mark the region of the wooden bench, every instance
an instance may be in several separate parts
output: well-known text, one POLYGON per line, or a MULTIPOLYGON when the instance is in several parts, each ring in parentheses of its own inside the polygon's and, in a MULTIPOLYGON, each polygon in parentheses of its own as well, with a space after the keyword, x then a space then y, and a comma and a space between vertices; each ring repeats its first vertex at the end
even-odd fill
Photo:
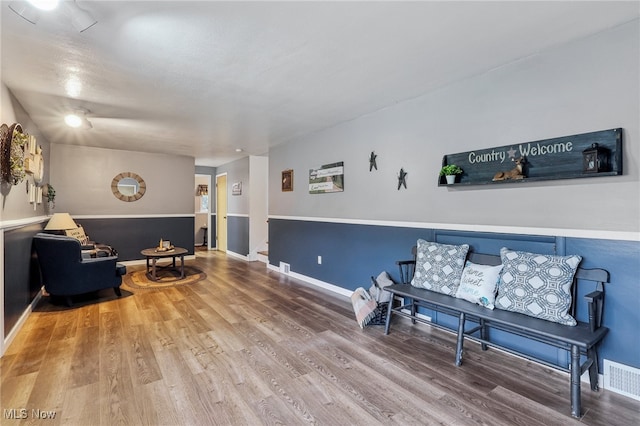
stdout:
MULTIPOLYGON (((457 333, 455 365, 460 367, 463 357, 463 348, 465 338, 480 342, 482 350, 486 350, 489 345, 540 363, 544 365, 570 373, 571 416, 579 418, 581 414, 581 402, 580 381, 582 373, 588 370, 591 390, 598 391, 598 358, 596 348, 609 330, 601 325, 601 317, 604 298, 604 283, 610 281, 607 270, 578 268, 572 287, 572 303, 569 313, 575 318, 578 283, 590 282, 596 289, 584 296, 588 304, 589 323, 579 321, 577 326, 568 326, 518 313, 499 309, 491 310, 465 300, 421 288, 414 287, 410 284, 415 268, 415 247, 413 248, 414 260, 399 261, 401 283, 384 288, 395 296, 403 297, 405 301, 400 307, 389 302, 385 327, 385 334, 389 333, 392 315, 398 315, 410 318, 414 324, 420 322, 457 333), (522 352, 491 341, 489 334, 490 329, 501 330, 569 351, 571 359, 569 367, 554 364, 522 352), (458 317, 458 325, 457 330, 417 317, 418 307, 422 307, 458 317), (586 361, 581 364, 581 355, 586 355, 586 361), (474 323, 467 329, 467 321, 474 323)), ((469 252, 468 260, 476 264, 493 265, 501 265, 500 256, 469 252)))

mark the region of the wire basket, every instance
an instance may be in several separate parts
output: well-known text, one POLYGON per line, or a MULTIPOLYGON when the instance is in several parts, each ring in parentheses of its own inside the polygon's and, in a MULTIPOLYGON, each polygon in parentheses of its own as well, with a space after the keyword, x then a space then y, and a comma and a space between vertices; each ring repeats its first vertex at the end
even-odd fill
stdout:
POLYGON ((378 303, 375 311, 375 316, 369 321, 367 325, 386 325, 387 312, 388 308, 388 303, 378 303))

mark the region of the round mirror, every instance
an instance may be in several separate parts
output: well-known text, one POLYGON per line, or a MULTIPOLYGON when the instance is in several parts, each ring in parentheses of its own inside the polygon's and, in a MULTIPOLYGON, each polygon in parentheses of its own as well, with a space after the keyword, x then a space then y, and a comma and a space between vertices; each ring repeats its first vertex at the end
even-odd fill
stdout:
POLYGON ((112 191, 115 197, 123 201, 128 202, 136 201, 142 197, 146 191, 146 185, 143 179, 137 174, 130 172, 123 172, 114 177, 111 184, 112 191))

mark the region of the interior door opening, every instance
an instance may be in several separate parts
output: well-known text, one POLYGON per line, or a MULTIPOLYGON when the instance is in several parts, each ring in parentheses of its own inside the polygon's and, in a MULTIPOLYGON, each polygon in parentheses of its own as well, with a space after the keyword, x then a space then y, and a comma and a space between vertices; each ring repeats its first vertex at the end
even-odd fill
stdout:
POLYGON ((195 214, 194 225, 194 242, 196 249, 207 250, 211 248, 211 242, 210 237, 211 231, 211 199, 213 192, 211 189, 211 175, 195 174, 195 197, 194 210, 195 214))

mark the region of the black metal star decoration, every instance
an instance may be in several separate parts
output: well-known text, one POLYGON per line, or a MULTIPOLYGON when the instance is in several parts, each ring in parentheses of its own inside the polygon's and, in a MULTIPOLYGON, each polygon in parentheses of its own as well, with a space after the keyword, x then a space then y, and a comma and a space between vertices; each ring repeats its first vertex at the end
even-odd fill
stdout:
POLYGON ((376 161, 377 155, 372 150, 369 161, 370 163, 370 173, 374 167, 377 171, 377 165, 376 161))
POLYGON ((406 177, 408 173, 403 170, 403 168, 401 168, 398 177, 398 188, 396 189, 400 190, 401 186, 404 186, 406 190, 407 188, 406 181, 406 177))

